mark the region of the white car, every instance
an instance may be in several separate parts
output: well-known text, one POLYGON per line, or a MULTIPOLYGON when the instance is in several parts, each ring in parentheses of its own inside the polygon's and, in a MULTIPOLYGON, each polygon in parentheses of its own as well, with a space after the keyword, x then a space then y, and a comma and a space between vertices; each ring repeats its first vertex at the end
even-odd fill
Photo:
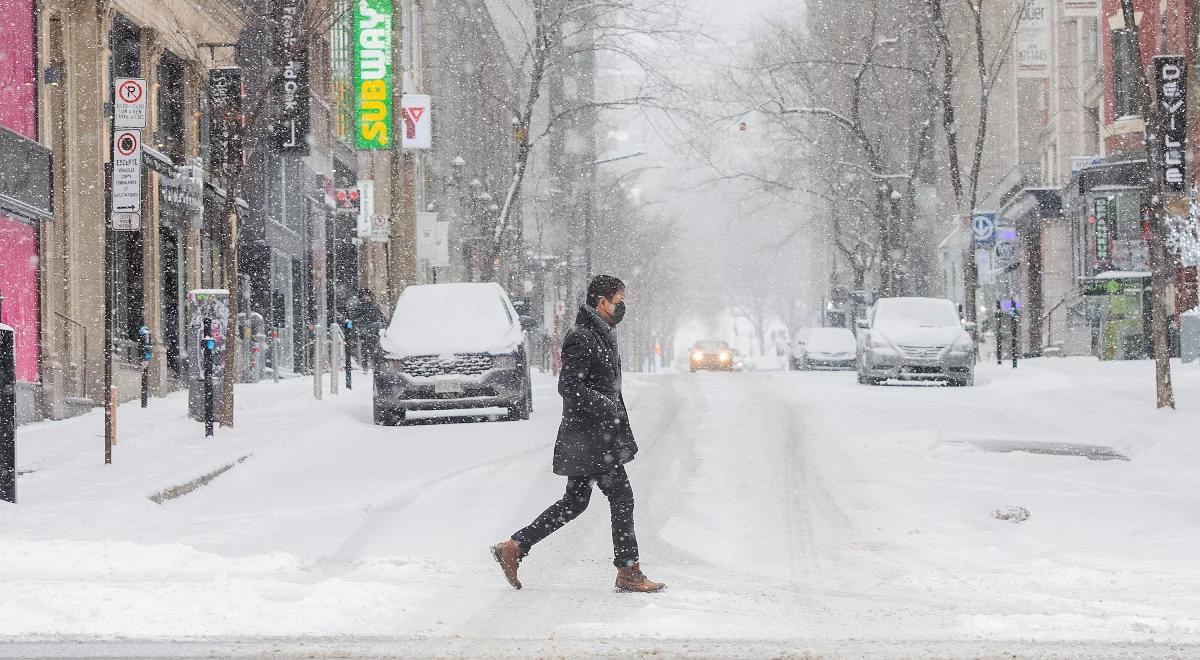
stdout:
POLYGON ((859 321, 858 360, 858 381, 864 384, 878 384, 888 379, 913 380, 942 380, 953 386, 973 386, 977 350, 968 331, 973 328, 960 321, 954 305, 949 300, 933 298, 898 297, 878 299, 869 311, 868 318, 859 321))
POLYGON ((837 369, 852 370, 856 366, 857 342, 852 332, 845 328, 816 328, 809 331, 805 340, 794 347, 792 357, 792 368, 797 370, 818 369, 837 369))
POLYGON ((506 408, 509 420, 528 420, 533 405, 524 331, 533 321, 518 315, 504 290, 497 283, 448 283, 410 286, 400 295, 387 330, 380 333, 380 355, 374 379, 374 422, 380 425, 402 425, 409 410, 452 410, 506 408))

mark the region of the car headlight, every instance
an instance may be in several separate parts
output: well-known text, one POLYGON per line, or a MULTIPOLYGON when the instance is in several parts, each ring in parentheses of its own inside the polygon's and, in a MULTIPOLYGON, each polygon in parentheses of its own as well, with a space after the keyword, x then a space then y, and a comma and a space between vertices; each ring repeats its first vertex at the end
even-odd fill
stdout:
POLYGON ((514 354, 504 354, 500 355, 494 356, 493 361, 493 368, 501 370, 509 370, 517 368, 517 360, 514 354))
POLYGON ((706 355, 702 351, 696 351, 692 353, 692 361, 702 361, 706 355))
POLYGON ((960 338, 950 346, 950 353, 957 355, 965 355, 971 353, 974 347, 971 339, 968 335, 960 338))
POLYGON ((728 362, 732 356, 728 352, 721 352, 718 357, 721 362, 728 362))

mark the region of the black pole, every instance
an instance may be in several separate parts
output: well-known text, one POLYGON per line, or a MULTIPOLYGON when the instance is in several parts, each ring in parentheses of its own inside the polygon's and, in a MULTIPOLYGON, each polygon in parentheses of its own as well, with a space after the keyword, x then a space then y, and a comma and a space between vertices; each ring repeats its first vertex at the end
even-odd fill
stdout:
POLYGON ((352 390, 352 366, 350 346, 350 335, 353 328, 353 323, 349 318, 343 323, 346 330, 344 343, 344 353, 345 385, 347 390, 352 390))
MULTIPOLYGON (((106 154, 105 181, 104 252, 105 256, 104 331, 103 357, 104 361, 104 385, 105 437, 104 460, 106 465, 112 463, 112 448, 115 443, 115 404, 113 392, 113 350, 113 320, 114 268, 112 227, 112 202, 113 150, 111 143, 115 135, 115 112, 109 110, 110 114, 108 126, 110 145, 106 154)), ((110 89, 113 93, 109 98, 116 95, 110 80, 110 89)))
POLYGON ((996 355, 997 365, 1001 366, 1003 362, 1002 357, 1001 331, 1003 326, 1003 313, 1001 300, 996 300, 995 324, 996 348, 996 355))
POLYGON ((1015 300, 1011 301, 1012 306, 1011 325, 1011 341, 1012 367, 1015 369, 1018 365, 1018 353, 1019 323, 1018 309, 1015 300))
POLYGON ((139 332, 141 343, 142 360, 141 389, 141 408, 147 408, 149 400, 149 368, 153 356, 152 352, 149 329, 143 326, 139 332))
POLYGON ((215 347, 215 341, 212 336, 211 332, 212 318, 203 318, 203 375, 205 436, 209 437, 214 435, 214 398, 213 375, 213 354, 215 347))
POLYGON ((16 503, 16 468, 15 433, 16 424, 15 391, 15 330, 0 329, 0 500, 16 503))

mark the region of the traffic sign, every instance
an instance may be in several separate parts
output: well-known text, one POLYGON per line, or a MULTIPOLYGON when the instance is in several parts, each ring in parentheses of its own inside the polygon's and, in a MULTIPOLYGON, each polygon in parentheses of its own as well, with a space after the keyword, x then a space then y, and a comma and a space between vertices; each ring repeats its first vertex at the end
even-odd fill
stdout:
POLYGON ((111 187, 111 207, 115 229, 117 214, 139 214, 141 206, 141 140, 140 131, 135 129, 117 130, 114 136, 111 187))
POLYGON ((114 213, 112 217, 111 229, 115 231, 136 231, 140 229, 140 213, 114 213))
POLYGON ((997 223, 997 213, 975 213, 972 219, 972 231, 975 243, 980 244, 990 244, 995 240, 995 236, 997 223))
POLYGON ((147 88, 145 79, 135 78, 117 78, 114 85, 114 127, 118 129, 127 128, 142 129, 146 128, 148 99, 147 88))

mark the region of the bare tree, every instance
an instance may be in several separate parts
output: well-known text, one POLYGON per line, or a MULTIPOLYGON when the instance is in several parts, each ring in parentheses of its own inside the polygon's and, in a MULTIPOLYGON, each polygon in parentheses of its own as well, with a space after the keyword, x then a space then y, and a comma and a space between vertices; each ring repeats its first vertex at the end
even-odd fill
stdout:
POLYGON ((483 260, 490 265, 505 248, 519 250, 519 246, 505 240, 519 204, 535 147, 569 120, 589 112, 653 105, 656 100, 650 81, 663 81, 663 77, 654 74, 654 67, 642 51, 647 45, 677 39, 692 32, 681 23, 684 4, 673 0, 508 0, 509 8, 520 27, 525 50, 517 66, 517 97, 491 89, 493 96, 508 106, 513 116, 513 127, 516 144, 512 174, 492 230, 491 242, 492 254, 483 260), (560 108, 543 111, 542 102, 551 68, 565 66, 574 58, 608 56, 614 60, 613 65, 631 68, 645 75, 648 81, 642 88, 610 98, 593 98, 589 95, 581 95, 560 108))
MULTIPOLYGON (((987 144, 991 100, 1002 71, 1011 54, 1021 14, 1029 4, 1029 0, 1021 0, 993 45, 986 34, 984 17, 986 9, 984 0, 925 0, 930 29, 937 43, 942 67, 937 92, 941 108, 941 125, 947 148, 947 171, 959 215, 971 214, 977 207, 985 151, 987 144), (969 78, 971 86, 977 86, 966 101, 978 113, 972 142, 960 145, 961 119, 958 109, 965 103, 955 95, 967 94, 962 83, 969 78), (971 63, 969 77, 960 73, 953 35, 968 33, 965 56, 971 63), (953 13, 965 14, 968 30, 956 30, 953 13), (963 158, 969 159, 969 165, 964 172, 963 158)), ((964 314, 967 321, 976 322, 976 289, 978 285, 978 270, 973 245, 968 246, 964 261, 964 314)), ((995 11, 1004 11, 1004 7, 998 7, 995 11)))

